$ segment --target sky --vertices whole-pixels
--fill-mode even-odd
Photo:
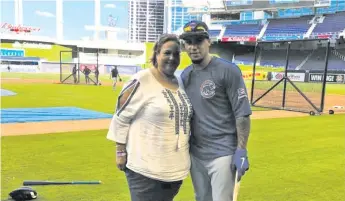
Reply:
[[[63,0],[63,19],[64,39],[69,40],[79,40],[83,37],[93,37],[94,32],[90,30],[85,30],[84,25],[94,25],[94,0]],[[23,22],[24,26],[28,26],[39,27],[41,30],[33,35],[41,35],[56,38],[56,4],[55,0],[23,0]],[[101,25],[107,26],[108,22],[108,16],[111,15],[116,19],[116,27],[128,29],[128,1],[124,0],[101,0]],[[0,0],[0,22],[14,24],[14,0]],[[127,32],[117,33],[118,40],[127,40]],[[105,33],[100,31],[100,38],[104,37]]]

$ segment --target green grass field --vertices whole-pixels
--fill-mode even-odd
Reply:
[[[239,201],[341,201],[345,196],[344,168],[345,164],[344,152],[345,148],[344,134],[345,115],[337,115],[274,119],[253,120],[251,135],[248,146],[249,151],[250,169],[245,176],[241,185]],[[22,136],[2,137],[1,178],[1,199],[4,200],[8,197],[8,193],[21,185],[24,180],[101,180],[104,184],[91,186],[40,186],[34,187],[39,193],[39,200],[56,201],[76,200],[95,201],[129,201],[129,193],[126,181],[122,172],[118,171],[115,165],[114,144],[106,139],[107,130],[98,130],[55,134]],[[113,113],[120,88],[113,92],[110,86],[81,86],[59,84],[11,83],[2,83],[1,88],[15,91],[18,96],[1,97],[2,108],[30,107],[73,106],[109,113]],[[184,183],[175,201],[190,201],[194,200],[191,182],[189,177]],[[335,85],[327,85],[327,93],[341,93],[341,89]],[[30,79],[31,75],[38,76],[38,74],[18,75]],[[2,73],[3,77],[8,76]]]
[[[297,82],[293,82],[297,87],[299,89],[303,92],[313,92],[321,94],[322,90],[322,83],[309,83]],[[345,95],[345,84],[331,84],[327,83],[326,86],[326,93],[329,94]],[[273,86],[278,81],[255,81],[254,88],[255,91],[257,89],[262,90],[267,90]],[[275,90],[283,90],[284,84],[283,82],[279,83],[274,89]],[[287,82],[287,91],[296,91],[294,87],[291,84]],[[250,89],[252,84],[252,80],[246,80],[246,86]]]
[[[343,151],[345,147],[344,135],[345,131],[344,124],[345,115],[334,115],[296,118],[278,119],[253,120],[252,129],[249,145],[250,170],[245,176],[241,185],[239,201],[331,201],[339,201],[344,198],[344,181],[345,173],[343,169],[345,162]],[[35,187],[42,200],[57,201],[73,200],[98,201],[114,200],[119,201],[129,201],[129,195],[125,178],[122,172],[118,171],[115,165],[114,144],[105,139],[107,130],[90,131],[28,136],[2,137],[2,174],[1,183],[2,199],[5,199],[10,191],[20,186],[24,180],[101,180],[104,184],[93,186],[41,186]],[[189,177],[184,183],[175,201],[194,201],[191,182]]]
[[[15,92],[18,95],[2,98],[2,108],[14,108],[18,107],[22,108],[33,107],[68,106],[74,106],[109,113],[113,113],[116,102],[117,94],[122,90],[118,87],[114,94],[111,86],[101,86],[101,87],[90,85],[92,86],[80,85],[49,84],[39,83],[25,83],[20,84],[10,83],[2,83],[2,88]],[[253,107],[253,111],[262,110],[269,110],[264,108]]]

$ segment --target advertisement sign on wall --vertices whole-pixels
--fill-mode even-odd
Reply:
[[[267,72],[255,72],[255,80],[267,80]],[[243,79],[247,80],[251,80],[253,76],[253,72],[249,71],[243,71],[242,74]]]
[[[231,36],[229,37],[224,37],[222,38],[222,42],[226,42],[235,41],[241,42],[245,41],[250,42],[254,42],[256,41],[256,37],[254,36]]]
[[[344,83],[344,81],[345,75],[343,74],[328,74],[326,77],[326,82],[337,83]],[[309,81],[312,82],[323,82],[323,77],[325,76],[321,73],[310,73],[309,76]]]
[[[296,40],[303,39],[303,35],[275,35],[269,36],[269,35],[267,36],[263,36],[261,40],[266,41],[270,41],[285,40]]]
[[[288,72],[287,74],[288,78],[292,81],[300,82],[304,82],[305,80],[305,73],[296,73]],[[271,80],[276,81],[277,81],[281,80],[284,76],[285,73],[283,72],[272,72],[272,76]]]
[[[22,49],[5,49],[1,48],[0,51],[0,56],[4,56],[19,57],[24,57],[25,55],[25,51]]]
[[[0,29],[8,30],[16,32],[32,32],[36,31],[36,32],[40,31],[40,28],[36,27],[29,26],[15,25],[5,22],[6,23],[1,23]]]
[[[48,44],[41,43],[27,42],[21,42],[17,41],[13,43],[12,47],[19,48],[27,48],[44,49],[51,49],[52,47],[52,45]]]
[[[86,67],[92,71],[95,71],[97,67],[97,65],[95,64],[80,64],[79,68],[81,71],[85,71],[84,70]]]

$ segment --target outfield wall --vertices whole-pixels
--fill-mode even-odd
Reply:
[[[60,72],[60,63],[58,62],[40,62],[40,64],[38,65],[10,65],[11,69],[10,73],[11,72],[16,73],[50,73],[59,74]],[[141,70],[143,69],[139,66],[135,65],[117,65],[118,70],[120,74],[127,75],[132,75]],[[111,68],[112,70],[113,65],[98,65],[98,69],[100,74],[110,74]],[[73,63],[63,63],[62,66],[64,73],[72,73],[72,69],[75,64]],[[82,69],[86,66],[93,71],[96,67],[97,65],[93,64],[80,64],[80,69]],[[8,68],[7,70],[8,65],[0,65],[0,72],[8,72]]]
[[[1,50],[2,54],[6,53],[11,55],[1,55],[4,56],[29,57],[37,57],[44,60],[52,62],[56,62],[60,61],[60,51],[72,51],[72,48],[52,43],[48,43],[27,41],[16,41],[12,42],[1,42]],[[68,56],[67,56],[62,60],[72,60],[72,55]]]
[[[319,71],[291,71],[291,70],[287,72],[287,75],[290,80],[294,82],[303,82],[318,83],[323,82],[323,79],[324,73]],[[260,81],[277,81],[281,80],[284,76],[285,72],[272,72],[256,71],[255,74],[255,80]],[[344,84],[345,82],[345,71],[328,71],[327,74],[326,81],[327,83],[331,83]],[[246,80],[252,80],[253,78],[253,72],[251,71],[242,71],[243,78]]]
[[[40,68],[36,65],[13,65],[9,66],[11,67],[11,72],[20,73],[41,73],[41,72]],[[7,70],[8,65],[2,65],[1,63],[0,68],[0,72],[8,72],[8,68]]]

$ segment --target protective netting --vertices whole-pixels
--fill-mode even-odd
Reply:
[[[319,112],[322,108],[322,100],[324,84],[323,83],[323,76],[319,77],[320,81],[315,82],[309,78],[316,72],[322,75],[324,74],[327,59],[328,42],[321,40],[319,42],[314,40],[306,40],[304,41],[274,42],[263,42],[257,44],[256,53],[256,64],[255,73],[266,73],[267,77],[265,78],[254,76],[254,85],[252,88],[253,97],[251,102],[256,106],[306,112]]]

